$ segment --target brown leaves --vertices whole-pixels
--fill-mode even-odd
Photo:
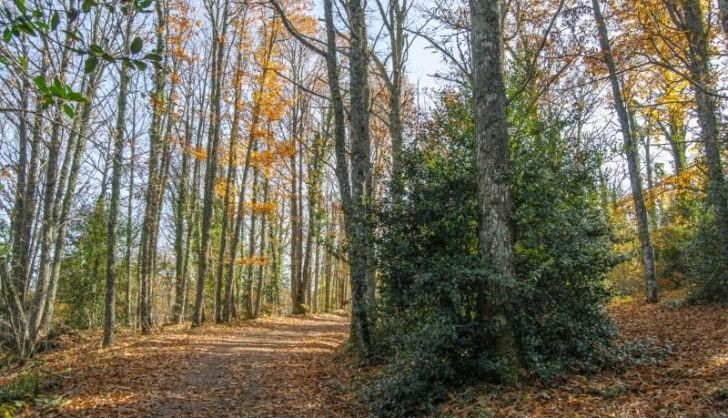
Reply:
[[[346,337],[349,322],[346,318],[330,315],[322,315],[302,318],[271,318],[240,323],[232,326],[206,326],[191,331],[184,326],[168,327],[149,337],[122,333],[114,349],[98,350],[98,335],[94,333],[64,343],[64,348],[40,358],[44,369],[64,372],[65,380],[58,391],[66,400],[65,405],[49,410],[27,410],[23,416],[91,417],[106,416],[136,417],[143,416],[234,417],[246,416],[267,417],[297,417],[301,416],[332,417],[351,416],[347,395],[341,393],[349,378],[343,361],[335,354]]]
[[[715,416],[726,409],[720,394],[728,385],[728,307],[687,307],[671,308],[665,305],[650,305],[639,302],[628,302],[610,307],[610,314],[619,327],[623,342],[636,342],[650,339],[659,346],[671,347],[666,358],[658,362],[630,368],[623,373],[605,372],[593,377],[574,376],[553,388],[546,388],[529,386],[495,390],[490,393],[478,395],[476,401],[451,400],[444,408],[450,416],[475,416],[490,412],[489,416],[590,417]]]

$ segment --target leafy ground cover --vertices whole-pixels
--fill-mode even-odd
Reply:
[[[123,333],[114,349],[99,350],[97,333],[69,334],[60,339],[60,348],[39,356],[30,366],[3,371],[0,381],[2,398],[8,415],[28,417],[96,417],[100,416],[137,417],[354,417],[367,415],[356,397],[356,389],[373,370],[361,374],[341,349],[348,333],[348,318],[331,315],[271,318],[224,326],[206,326],[203,331],[180,326],[168,327],[149,337]],[[613,303],[608,312],[619,327],[622,342],[632,354],[629,367],[592,376],[574,376],[551,387],[534,386],[470,388],[453,394],[436,415],[440,417],[585,417],[650,417],[654,416],[721,417],[728,411],[728,307],[682,305],[670,300],[653,306],[632,299]]]
[[[634,357],[631,366],[623,371],[604,372],[594,376],[575,376],[550,388],[527,386],[501,389],[496,392],[491,388],[472,389],[455,394],[441,409],[440,416],[475,417],[516,417],[527,416],[550,417],[721,417],[728,416],[728,308],[717,306],[684,306],[667,297],[665,302],[653,305],[634,300],[615,302],[609,308],[610,315],[616,323],[621,333],[621,343],[626,345]]]
[[[344,389],[351,368],[338,352],[348,333],[348,318],[332,315],[317,315],[304,317],[269,318],[232,325],[209,326],[193,330],[181,326],[169,327],[151,336],[122,334],[113,349],[103,350],[98,348],[99,335],[95,333],[63,337],[60,349],[41,356],[29,367],[4,374],[0,383],[5,386],[32,370],[41,382],[49,380],[56,382],[49,395],[62,399],[52,405],[34,400],[31,396],[15,413],[24,417],[259,417],[339,417],[357,415],[350,407],[350,395]]]

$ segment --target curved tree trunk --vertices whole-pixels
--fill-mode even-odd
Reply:
[[[658,299],[658,289],[656,281],[656,274],[653,248],[650,236],[648,215],[643,195],[639,156],[636,142],[633,136],[633,130],[621,87],[615,62],[611,50],[607,28],[598,0],[592,0],[592,7],[598,31],[599,41],[603,58],[608,70],[616,112],[619,120],[624,143],[624,150],[627,162],[640,242],[646,295],[646,302],[655,303]]]

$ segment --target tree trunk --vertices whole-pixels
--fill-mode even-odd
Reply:
[[[134,190],[135,162],[136,154],[135,150],[136,146],[135,141],[132,137],[130,144],[130,148],[131,152],[130,159],[129,186],[127,209],[126,242],[126,246],[125,261],[127,278],[126,283],[125,306],[126,304],[126,325],[131,327],[134,322],[133,320],[132,297],[132,282],[133,278],[132,261],[133,235],[133,224],[132,220],[133,212]]]
[[[247,184],[251,163],[251,156],[257,146],[258,140],[258,128],[260,120],[260,101],[256,100],[251,111],[251,120],[248,132],[248,143],[245,155],[242,178],[240,184],[240,189],[237,207],[235,217],[236,220],[230,247],[230,267],[227,272],[225,283],[225,294],[223,302],[222,317],[222,322],[229,322],[234,315],[234,310],[235,302],[233,293],[234,285],[235,260],[242,237],[242,233],[245,217],[245,199]],[[272,52],[272,40],[267,51],[266,61],[268,61]],[[259,97],[265,87],[262,83],[258,87],[257,92]],[[266,66],[260,79],[265,79],[268,69]],[[238,65],[242,66],[242,54],[238,55]]]
[[[685,133],[684,129],[682,125],[682,121],[677,120],[675,116],[670,116],[666,127],[661,121],[658,121],[658,125],[666,141],[670,146],[671,155],[673,160],[674,174],[679,174],[686,168],[687,164]]]
[[[253,318],[258,318],[260,312],[261,298],[263,290],[263,286],[265,263],[264,258],[261,258],[261,263],[258,267],[256,283],[255,301],[253,313]],[[260,233],[261,237],[261,241],[259,247],[260,256],[264,257],[266,246],[266,237],[267,239],[266,231],[268,214],[265,212],[261,214],[261,229]],[[268,203],[269,183],[268,178],[264,174],[263,195],[263,202]]]
[[[212,57],[213,63],[211,71],[211,101],[210,124],[208,142],[207,162],[205,179],[200,246],[198,261],[198,267],[196,295],[192,321],[192,327],[198,326],[202,323],[203,317],[205,289],[205,283],[208,273],[208,264],[210,260],[210,229],[212,224],[214,193],[214,187],[217,176],[217,166],[221,118],[221,86],[224,73],[225,44],[224,42],[226,33],[228,16],[228,2],[225,2],[220,22],[213,18],[213,46]]]
[[[599,40],[602,54],[609,73],[609,78],[612,89],[614,104],[619,120],[624,143],[624,151],[627,162],[633,199],[637,221],[639,239],[641,244],[641,251],[646,294],[646,302],[655,303],[658,299],[658,289],[656,281],[656,275],[653,249],[650,236],[648,217],[643,195],[638,149],[634,138],[628,110],[624,99],[615,62],[611,50],[607,28],[598,0],[592,0],[592,7],[598,31]]]
[[[502,39],[500,2],[491,0],[472,0],[470,4],[472,20],[471,45],[473,76],[473,96],[476,148],[477,185],[479,216],[478,240],[480,258],[493,272],[495,276],[479,289],[477,302],[480,319],[492,323],[495,329],[492,345],[493,355],[504,363],[500,378],[505,381],[511,380],[518,365],[512,331],[506,315],[505,302],[511,300],[515,277],[513,262],[513,237],[511,221],[512,212],[509,184],[510,177],[506,111],[506,97],[501,65]]]
[[[717,115],[717,105],[713,94],[714,86],[710,72],[710,64],[709,41],[703,26],[703,15],[700,0],[680,0],[683,13],[684,27],[678,27],[683,30],[687,37],[689,45],[689,70],[694,90],[699,124],[701,131],[700,137],[703,147],[708,177],[708,196],[713,207],[721,239],[722,254],[725,262],[728,262],[728,192],[726,186],[721,155],[721,145]]]
[[[321,243],[318,236],[317,236],[314,243],[315,247],[314,261],[313,278],[313,287],[312,308],[312,312],[317,313],[319,312],[319,297],[320,299],[319,290],[320,262]]]
[[[183,317],[187,284],[186,267],[186,251],[187,245],[185,241],[186,232],[185,228],[189,229],[191,225],[189,218],[190,215],[187,210],[189,206],[187,194],[188,194],[188,180],[190,167],[189,156],[192,146],[192,130],[188,119],[185,123],[185,141],[182,152],[181,171],[178,186],[178,193],[175,223],[175,292],[172,319],[172,323],[180,323]],[[192,110],[188,115],[188,118],[195,113],[193,105]]]
[[[104,321],[102,347],[108,347],[113,344],[115,320],[116,270],[116,243],[117,221],[120,204],[121,181],[124,146],[124,133],[126,121],[126,113],[129,78],[129,68],[125,65],[121,65],[119,80],[119,89],[117,107],[117,117],[114,138],[114,150],[112,167],[111,190],[107,228],[107,236],[106,249],[107,253]],[[124,39],[124,50],[126,53],[129,49],[131,33],[133,22],[133,15],[128,15]]]
[[[51,277],[49,288],[49,294],[44,314],[43,325],[46,334],[51,331],[60,272],[64,246],[72,201],[75,191],[81,164],[81,158],[83,154],[88,136],[88,130],[92,107],[91,99],[82,106],[80,117],[73,121],[76,128],[71,132],[71,137],[76,139],[70,139],[66,159],[72,156],[68,162],[70,166],[67,171],[67,180],[62,180],[61,184],[66,183],[62,198],[60,187],[57,202],[62,202],[58,219],[58,231],[55,244]],[[86,81],[85,97],[93,98],[97,87],[101,71],[97,69]],[[67,162],[64,161],[64,168]]]
[[[252,201],[251,220],[248,254],[249,262],[246,269],[247,270],[246,279],[246,310],[248,317],[254,317],[254,302],[253,285],[255,277],[254,276],[254,261],[256,253],[256,241],[257,216],[255,208],[258,202],[258,183],[259,171],[257,167],[253,167]]]
[[[345,212],[345,222],[347,223],[348,257],[351,281],[352,323],[352,334],[358,341],[358,347],[363,358],[368,358],[371,346],[369,316],[369,305],[373,289],[370,290],[374,277],[374,259],[373,236],[370,215],[370,209],[372,194],[371,143],[369,124],[370,119],[368,61],[369,53],[367,42],[365,9],[362,0],[349,0],[350,45],[349,62],[350,99],[351,153],[351,204]]]
[[[290,213],[291,221],[291,280],[292,314],[303,314],[304,297],[302,280],[301,253],[302,239],[301,216],[299,209],[298,176],[296,154],[294,151],[290,157],[291,181]],[[294,108],[294,124],[297,124],[296,119],[297,119],[296,108]],[[296,146],[294,141],[294,147]]]

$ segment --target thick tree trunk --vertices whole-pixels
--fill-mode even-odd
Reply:
[[[290,157],[291,179],[290,213],[291,221],[291,279],[292,313],[297,314],[303,313],[303,306],[305,302],[304,295],[304,287],[302,283],[302,262],[301,258],[302,240],[302,222],[299,210],[298,175],[296,153],[295,151]],[[297,117],[296,108],[294,110],[294,124]]]
[[[506,111],[506,97],[501,65],[502,42],[500,1],[488,0],[471,0],[470,5],[472,19],[471,48],[473,68],[473,96],[476,145],[476,158],[479,217],[478,240],[480,257],[495,276],[480,288],[478,294],[478,313],[481,320],[492,322],[495,328],[491,354],[503,362],[504,368],[500,379],[510,380],[518,364],[512,333],[506,314],[505,302],[512,300],[512,290],[515,277],[513,262],[513,237],[511,221],[512,212],[509,184],[510,177]]]
[[[716,99],[712,93],[714,86],[710,72],[710,65],[709,40],[703,26],[703,15],[700,0],[681,0],[680,4],[683,12],[684,25],[683,29],[689,42],[689,69],[694,90],[699,124],[701,129],[700,137],[703,147],[708,177],[708,196],[713,207],[722,242],[721,246],[724,260],[728,263],[728,192],[726,185],[721,154],[723,148],[719,136]]]
[[[373,292],[374,268],[374,254],[372,226],[369,214],[372,196],[371,143],[369,128],[370,117],[369,96],[369,79],[368,72],[369,52],[367,44],[366,19],[363,0],[349,0],[350,45],[349,62],[350,99],[351,173],[351,204],[347,218],[348,259],[351,279],[352,321],[352,335],[358,339],[358,346],[363,357],[368,359],[371,343],[369,316],[369,306]]]

